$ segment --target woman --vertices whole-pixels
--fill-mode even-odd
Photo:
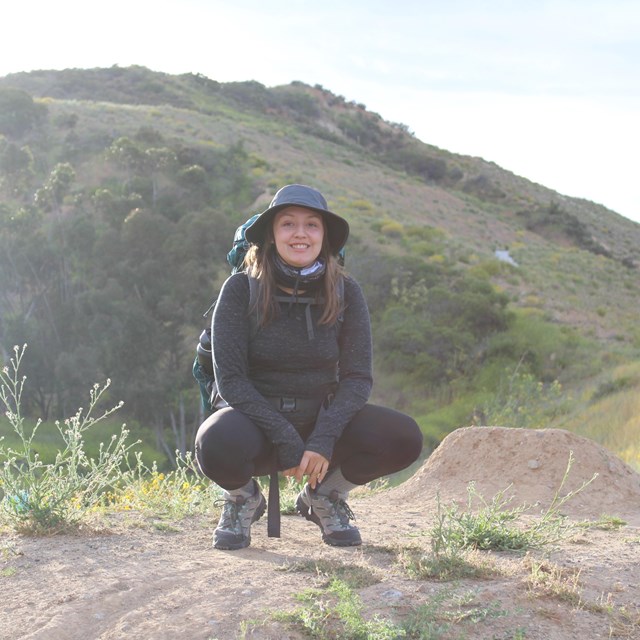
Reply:
[[[308,186],[293,184],[278,190],[269,207],[245,231],[251,245],[245,261],[245,272],[232,275],[222,287],[212,321],[214,368],[219,395],[230,405],[213,413],[201,426],[196,437],[196,458],[203,473],[224,489],[224,508],[213,538],[217,549],[238,549],[250,545],[250,526],[265,512],[266,502],[254,477],[271,473],[274,455],[278,469],[299,481],[308,479],[295,504],[300,514],[320,527],[324,543],[337,546],[361,545],[361,537],[346,501],[350,489],[405,468],[419,457],[423,439],[415,420],[396,411],[367,403],[372,385],[371,320],[359,285],[344,273],[337,256],[349,237],[348,222],[329,210],[323,194]]]

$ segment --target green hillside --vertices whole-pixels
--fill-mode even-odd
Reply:
[[[6,359],[13,345],[27,342],[25,402],[29,412],[49,420],[65,417],[81,406],[92,383],[112,379],[111,398],[124,401],[127,422],[153,429],[158,447],[167,453],[189,447],[200,420],[198,394],[190,372],[195,342],[205,322],[202,316],[228,273],[225,257],[235,226],[267,204],[276,188],[291,181],[316,185],[352,225],[346,264],[365,289],[373,321],[376,355],[375,399],[415,414],[432,445],[458,426],[500,421],[507,426],[564,426],[579,432],[588,421],[589,434],[634,464],[640,463],[638,414],[640,331],[637,320],[640,285],[640,226],[595,203],[563,196],[481,159],[456,155],[416,140],[405,124],[391,123],[320,86],[311,87],[300,82],[269,89],[255,82],[219,83],[199,75],[170,76],[139,67],[102,69],[30,72],[0,78],[0,345]],[[495,250],[507,250],[515,265],[497,259]]]

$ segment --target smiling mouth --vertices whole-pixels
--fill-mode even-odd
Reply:
[[[294,249],[308,249],[310,245],[306,244],[294,244],[290,246]]]

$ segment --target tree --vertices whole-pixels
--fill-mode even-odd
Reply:
[[[69,193],[72,184],[76,176],[74,169],[69,163],[58,163],[51,172],[41,189],[36,192],[36,202],[45,208],[50,208],[60,215],[63,199]]]
[[[151,176],[152,184],[152,207],[157,204],[159,185],[159,179],[162,173],[172,168],[176,163],[176,154],[170,149],[164,147],[162,148],[149,148],[144,153],[144,163]]]
[[[384,310],[375,314],[376,343],[382,354],[382,358],[389,370],[408,374],[425,388],[437,386],[450,381],[468,372],[475,364],[475,356],[480,350],[480,345],[490,336],[507,328],[510,316],[506,310],[508,297],[495,291],[488,281],[466,273],[448,272],[442,269],[437,280],[426,278],[417,279],[410,273],[398,276],[391,284]]]
[[[16,139],[21,137],[45,118],[47,111],[46,106],[34,103],[33,99],[27,92],[9,87],[0,87],[0,133],[5,135],[9,138]]]
[[[116,163],[127,171],[127,180],[130,181],[134,175],[138,175],[143,168],[145,163],[144,153],[139,146],[127,137],[120,137],[113,142],[107,151],[107,156],[113,159]]]
[[[20,147],[13,142],[9,142],[5,139],[0,139],[0,182],[4,187],[6,192],[9,197],[19,196],[25,191],[28,184],[33,175],[33,156],[28,146]]]

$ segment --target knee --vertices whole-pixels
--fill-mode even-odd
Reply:
[[[415,420],[409,416],[404,416],[404,418],[396,427],[395,433],[397,437],[395,449],[399,458],[402,459],[402,463],[406,466],[411,464],[418,459],[422,451],[423,445],[423,435],[419,426]]]
[[[256,460],[261,460],[267,450],[267,441],[258,428],[245,416],[239,412],[230,408],[217,410],[199,427],[195,440],[195,457],[201,472],[207,477],[225,488],[242,486],[253,474]]]
[[[229,462],[234,458],[235,454],[233,439],[228,437],[224,422],[217,414],[212,414],[202,424],[197,431],[195,439],[195,458],[201,472],[210,479],[216,481],[220,472],[225,471]]]
[[[220,449],[215,445],[213,435],[208,431],[206,421],[199,429],[196,435],[194,453],[195,459],[202,474],[210,479],[215,479],[215,469],[219,467],[216,451]]]

